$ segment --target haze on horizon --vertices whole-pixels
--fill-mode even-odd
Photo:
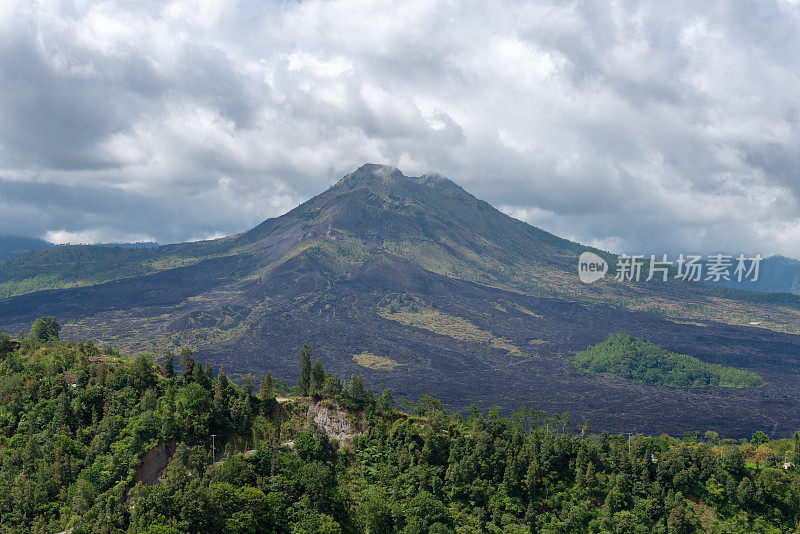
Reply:
[[[64,242],[154,241],[165,243],[237,233],[290,209],[366,162],[390,164],[411,176],[437,171],[509,214],[564,237],[616,252],[745,252],[800,257],[800,11],[797,1],[700,5],[694,3],[400,2],[307,1],[286,3],[204,1],[200,2],[82,1],[29,2],[12,0],[0,3],[0,214],[0,232]]]

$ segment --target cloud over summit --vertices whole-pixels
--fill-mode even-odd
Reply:
[[[722,2],[714,4],[647,2],[291,2],[32,2],[12,0],[0,4],[0,212],[0,232],[69,239],[106,240],[145,238],[168,242],[242,231],[320,191],[363,162],[389,163],[412,175],[433,171],[452,177],[471,192],[513,214],[561,235],[623,251],[681,252],[722,250],[800,255],[800,42],[800,9],[796,2]]]

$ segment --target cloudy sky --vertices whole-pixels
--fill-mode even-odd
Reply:
[[[508,213],[556,233],[617,252],[762,252],[800,257],[800,8],[796,0],[754,2],[472,2],[262,1],[61,1],[1,0],[0,5],[0,233],[39,236],[58,242],[154,240],[164,243],[239,232],[295,206],[365,162],[390,163],[410,175],[438,171]]]

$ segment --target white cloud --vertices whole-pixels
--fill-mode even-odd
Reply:
[[[739,250],[800,256],[800,96],[800,13],[796,2],[690,4],[522,1],[473,3],[454,1],[370,2],[350,0],[280,3],[219,1],[155,3],[112,1],[99,3],[63,0],[33,3],[14,1],[0,3],[0,209],[15,216],[0,218],[0,231],[74,239],[120,240],[145,235],[163,242],[242,231],[322,190],[360,162],[392,163],[410,174],[434,171],[450,176],[477,195],[526,220],[567,237],[620,250],[650,252]]]
[[[147,234],[135,233],[128,233],[120,232],[116,229],[97,229],[74,232],[62,230],[53,230],[45,233],[44,238],[52,243],[59,244],[79,244],[137,242],[150,242],[154,241],[153,237]]]

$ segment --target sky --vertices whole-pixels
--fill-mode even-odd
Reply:
[[[394,165],[408,175],[439,172],[507,213],[562,236],[619,253],[737,252],[800,256],[800,7],[796,0],[695,2],[381,1],[113,1],[3,0],[0,4],[0,233],[40,237],[59,243],[196,240],[240,232],[291,209],[366,162]]]

